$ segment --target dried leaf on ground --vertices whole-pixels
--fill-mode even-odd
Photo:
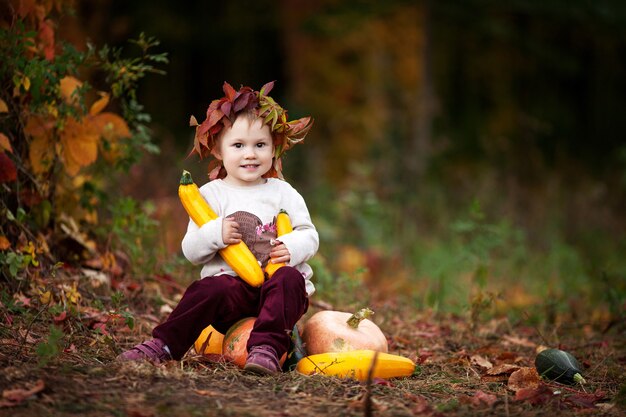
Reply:
[[[528,402],[533,405],[541,405],[546,403],[552,399],[555,396],[553,392],[549,387],[544,384],[540,384],[538,387],[532,388],[524,388],[517,391],[514,400],[517,401],[523,401]]]
[[[470,404],[474,406],[479,407],[485,405],[492,407],[496,403],[498,399],[496,395],[486,393],[482,390],[478,390],[472,395],[463,395],[459,397],[460,401],[463,403]]]
[[[508,344],[518,345],[519,346],[535,348],[537,345],[536,343],[532,342],[528,339],[527,338],[510,335],[504,335],[502,338],[504,342],[505,345]]]
[[[528,367],[524,367],[517,370],[510,375],[508,382],[508,388],[513,391],[517,392],[522,389],[537,388],[541,383],[540,377],[537,372],[535,368]]]
[[[565,398],[566,402],[578,407],[583,408],[587,408],[592,409],[596,408],[596,403],[602,400],[607,396],[603,391],[597,391],[593,393],[588,393],[580,392],[569,396]]]
[[[23,388],[7,389],[2,392],[2,398],[0,401],[0,408],[5,407],[11,407],[16,406],[31,397],[40,392],[45,388],[45,384],[43,380],[39,379],[29,388]]]
[[[506,363],[497,365],[487,370],[486,374],[480,378],[485,382],[504,382],[508,381],[510,375],[514,372],[521,368],[520,366]]]
[[[493,368],[493,364],[486,358],[484,356],[478,355],[472,355],[470,358],[470,362],[473,364],[486,369],[489,369]]]

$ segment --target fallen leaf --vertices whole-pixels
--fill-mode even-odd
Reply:
[[[433,356],[435,356],[433,352],[426,348],[420,348],[418,352],[418,356],[416,360],[417,365],[418,364],[424,364],[427,360]]]
[[[486,374],[481,377],[481,380],[485,382],[507,382],[511,374],[520,368],[520,366],[506,363],[497,365],[492,368],[487,370]]]
[[[53,317],[53,321],[56,323],[60,323],[64,321],[67,317],[67,313],[66,311],[62,311],[61,313],[56,316]]]
[[[540,377],[535,368],[527,367],[523,367],[512,373],[509,378],[508,383],[508,388],[516,393],[522,389],[537,388],[541,383]]]
[[[479,366],[486,369],[490,369],[493,368],[493,364],[486,358],[480,355],[472,355],[470,358],[470,362],[475,365]]]
[[[50,303],[52,299],[52,294],[50,290],[45,291],[39,290],[39,299],[40,303],[46,305]]]
[[[405,397],[415,404],[411,408],[414,415],[424,415],[428,414],[433,410],[427,398],[420,395],[410,394],[406,393]]]
[[[106,328],[106,323],[98,322],[93,325],[93,329],[100,332],[101,334],[106,335],[110,335]]]
[[[493,394],[488,394],[481,390],[477,390],[473,397],[474,398],[479,402],[477,403],[484,403],[490,406],[494,406],[493,405],[497,400],[497,396]]]
[[[509,375],[521,368],[517,365],[510,364],[504,363],[506,364],[502,364],[495,366],[487,371],[488,376],[489,375]]]
[[[21,304],[22,306],[27,307],[31,306],[31,299],[20,292],[14,294],[13,299],[15,300],[16,304]]]
[[[45,388],[45,384],[43,379],[38,379],[32,387],[28,388],[7,389],[2,392],[2,400],[0,400],[0,407],[12,407],[18,405],[36,394],[40,392]]]
[[[596,403],[601,400],[605,398],[605,393],[601,391],[597,391],[593,393],[586,393],[580,392],[566,397],[564,402],[567,402],[578,407],[592,409],[596,408]]]
[[[220,396],[222,393],[220,391],[214,390],[204,390],[196,389],[191,391],[195,392],[197,395],[206,396],[210,396],[208,397],[215,396]]]
[[[8,107],[5,101],[1,99],[0,100],[0,113],[7,113],[8,111]]]
[[[513,401],[524,401],[528,402],[533,405],[541,405],[546,403],[551,400],[555,396],[552,390],[544,384],[542,384],[537,387],[533,388],[524,388],[517,391]]]
[[[536,343],[532,342],[528,339],[526,338],[508,335],[504,335],[502,338],[505,342],[512,344],[521,346],[534,348],[537,346]]]

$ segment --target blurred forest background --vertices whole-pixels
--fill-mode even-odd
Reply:
[[[100,220],[77,215],[72,240],[104,225],[96,242],[107,242],[101,252],[125,250],[137,280],[166,273],[184,285],[197,277],[197,270],[184,266],[179,247],[188,220],[175,193],[182,168],[191,171],[197,183],[205,183],[207,162],[188,157],[195,131],[187,125],[191,114],[202,120],[211,100],[222,96],[222,82],[259,88],[266,82],[276,80],[273,96],[296,118],[311,114],[316,122],[304,145],[296,147],[284,157],[285,176],[305,197],[321,236],[320,254],[313,260],[319,297],[332,303],[362,305],[370,299],[394,301],[400,294],[416,308],[476,315],[510,313],[528,319],[555,321],[572,316],[604,325],[624,317],[626,298],[626,140],[626,4],[622,1],[519,0],[377,1],[358,0],[165,1],[75,0],[73,15],[49,9],[60,16],[53,24],[58,44],[62,38],[84,52],[88,46],[122,48],[142,33],[161,42],[153,50],[167,55],[168,62],[158,66],[165,74],[150,74],[136,85],[136,97],[146,118],[137,118],[148,138],[134,148],[152,150],[117,174],[99,164],[80,167],[80,194],[90,193],[82,209],[100,212]],[[100,91],[109,91],[111,82],[101,71],[77,70],[75,75]],[[16,141],[20,132],[8,133],[11,118],[0,119],[15,152],[8,154],[18,166],[18,178],[30,169],[27,160],[20,169]],[[15,183],[5,182],[3,192],[4,210],[38,211],[10,197]],[[21,81],[10,74],[3,81],[3,101],[16,102],[14,88]],[[25,253],[11,236],[12,227],[6,219],[2,231],[10,243],[4,252]],[[49,249],[59,259],[65,255],[62,244]],[[84,180],[86,174],[100,169],[99,181]],[[111,99],[109,107],[122,112],[129,109]],[[148,215],[130,219],[142,206]],[[1,263],[7,268],[12,263],[5,253]],[[59,227],[44,222],[38,230]]]

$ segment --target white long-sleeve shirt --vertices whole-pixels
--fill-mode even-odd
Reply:
[[[307,294],[310,296],[315,290],[311,281],[312,269],[306,262],[317,252],[319,245],[319,236],[310,218],[310,214],[303,198],[288,182],[270,177],[264,184],[248,187],[240,187],[228,184],[222,180],[211,181],[200,188],[200,193],[219,217],[199,227],[190,219],[187,231],[182,241],[182,248],[184,256],[195,265],[203,264],[201,278],[222,274],[237,275],[219,255],[218,251],[226,247],[222,239],[222,225],[224,217],[234,217],[240,226],[239,231],[243,236],[243,240],[264,268],[269,259],[270,241],[276,238],[275,218],[281,209],[288,213],[293,229],[291,233],[281,236],[278,240],[284,244],[289,251],[291,259],[288,264],[299,270],[305,280]]]

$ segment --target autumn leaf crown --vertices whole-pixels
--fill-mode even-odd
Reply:
[[[211,155],[219,134],[224,128],[230,127],[238,115],[251,110],[269,126],[273,137],[275,152],[273,168],[264,176],[282,178],[281,169],[281,156],[294,145],[303,141],[313,124],[313,118],[305,117],[288,122],[287,110],[283,108],[268,94],[273,89],[274,81],[264,84],[258,92],[249,87],[243,85],[237,92],[229,83],[224,82],[223,89],[225,96],[219,99],[213,100],[208,107],[205,120],[199,124],[193,115],[190,119],[190,126],[196,127],[193,149],[190,154],[196,154],[202,159]],[[211,179],[222,178],[226,175],[220,160],[214,160],[209,166],[210,175]]]

